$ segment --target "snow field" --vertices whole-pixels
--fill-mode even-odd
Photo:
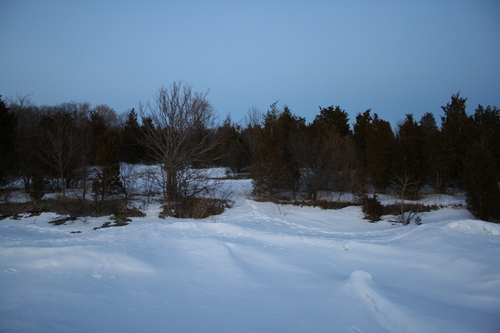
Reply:
[[[475,220],[465,209],[444,208],[423,215],[422,225],[401,226],[386,222],[370,223],[363,219],[360,207],[349,207],[339,210],[322,210],[318,208],[286,206],[252,201],[244,196],[250,182],[233,180],[235,206],[219,216],[202,220],[158,219],[159,204],[150,204],[144,218],[136,218],[127,226],[93,230],[109,218],[85,218],[60,226],[48,224],[57,216],[51,213],[16,220],[6,219],[0,222],[0,331],[13,332],[359,332],[499,332],[500,324],[500,229],[497,225]]]

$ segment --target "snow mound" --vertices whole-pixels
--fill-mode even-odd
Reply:
[[[465,233],[472,234],[476,234],[483,233],[494,236],[500,236],[500,226],[496,225],[492,223],[478,220],[461,220],[459,221],[454,221],[448,224],[447,226],[452,229]]]
[[[409,318],[399,307],[378,293],[373,289],[378,289],[376,284],[374,283],[370,274],[364,271],[354,271],[350,276],[345,286],[345,290],[360,303],[363,312],[385,331],[398,333],[407,332],[416,332],[410,323]]]

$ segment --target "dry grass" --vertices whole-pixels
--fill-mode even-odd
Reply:
[[[202,219],[210,216],[222,214],[226,208],[230,208],[231,201],[227,200],[206,198],[186,198],[179,202],[165,204],[163,207],[163,211],[160,215],[161,219],[169,216],[179,218],[187,218]]]
[[[0,219],[10,217],[19,218],[20,214],[28,214],[31,216],[39,215],[44,212],[53,212],[62,215],[69,215],[70,220],[85,216],[95,217],[113,215],[118,217],[143,216],[145,215],[137,209],[130,209],[126,207],[127,202],[124,200],[95,201],[75,199],[60,197],[62,198],[18,203],[10,203],[0,204]]]

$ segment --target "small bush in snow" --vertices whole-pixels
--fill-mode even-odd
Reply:
[[[362,210],[364,214],[366,219],[368,219],[372,222],[379,221],[381,216],[383,215],[383,214],[384,207],[383,206],[378,199],[376,194],[372,197],[364,196],[362,199]]]

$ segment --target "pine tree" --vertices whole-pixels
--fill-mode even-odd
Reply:
[[[266,195],[268,199],[273,199],[277,193],[286,190],[292,190],[296,187],[300,174],[297,167],[293,161],[289,146],[288,145],[289,139],[293,132],[304,121],[292,115],[289,109],[286,106],[283,111],[278,110],[276,106],[277,102],[272,104],[270,109],[265,116],[263,128],[261,132],[256,150],[256,155],[252,166],[251,173],[253,179],[254,193],[261,195]]]
[[[141,129],[138,120],[137,114],[133,108],[127,115],[126,122],[121,134],[120,156],[122,161],[130,163],[137,163],[143,159],[144,152],[144,148],[141,142]]]
[[[223,142],[217,150],[218,157],[216,163],[218,165],[230,168],[232,172],[240,173],[248,169],[251,163],[251,153],[250,148],[244,139],[241,126],[233,123],[229,114],[218,130],[217,136],[224,138]]]
[[[15,164],[15,147],[16,135],[17,119],[15,114],[11,113],[0,96],[0,183],[4,182],[7,175],[14,172]]]
[[[420,124],[423,134],[423,153],[425,162],[424,166],[426,178],[438,193],[444,193],[448,185],[450,179],[453,166],[453,161],[455,160],[455,156],[451,139],[449,136],[446,136],[437,128],[436,121],[432,113],[425,113],[421,120]]]
[[[118,156],[118,147],[116,141],[116,137],[109,131],[105,131],[100,137],[98,143],[97,154],[95,164],[97,167],[97,175],[93,182],[92,187],[95,199],[102,201],[119,194],[123,193],[123,185],[120,176],[120,166]]]
[[[367,125],[366,132],[366,166],[368,175],[372,183],[378,191],[382,191],[388,187],[390,183],[391,169],[394,135],[391,128],[390,123],[379,118],[375,113],[372,122]]]
[[[451,100],[446,106],[442,106],[445,116],[441,118],[442,120],[442,132],[444,136],[447,136],[452,143],[453,147],[453,152],[454,158],[452,162],[452,169],[450,175],[453,181],[458,181],[464,165],[465,152],[473,137],[473,123],[466,113],[466,98],[462,98],[458,92],[456,95],[452,95]]]
[[[358,185],[358,189],[359,195],[364,195],[366,191],[366,186],[368,182],[367,157],[366,151],[367,149],[366,145],[367,141],[367,130],[373,119],[371,113],[371,109],[367,109],[364,113],[358,113],[356,117],[356,121],[353,127],[353,138],[357,153],[358,159],[358,163],[356,172],[356,176]]]
[[[320,108],[320,114],[316,116],[313,122],[312,126],[324,127],[328,131],[332,131],[342,136],[346,136],[352,133],[350,131],[349,120],[348,115],[346,111],[341,109],[340,106],[330,106],[327,108]],[[322,131],[321,129],[318,130]]]
[[[475,124],[476,129],[475,134],[476,137],[481,137],[485,142],[495,157],[497,161],[497,172],[500,172],[500,109],[494,106],[495,107],[488,106],[485,108],[480,104],[476,109],[473,117],[472,118]]]
[[[422,128],[413,118],[413,114],[407,114],[405,120],[399,125],[396,140],[396,145],[394,163],[394,172],[396,176],[401,179],[411,177],[413,186],[410,190],[410,192],[416,192],[422,187],[425,181],[425,171],[424,138],[424,133]]]
[[[497,169],[497,161],[486,141],[480,138],[470,145],[465,156],[464,165],[464,171],[462,175],[462,180],[464,188],[466,192],[468,209],[477,217],[487,221],[500,222],[500,189],[499,184],[500,178]]]

